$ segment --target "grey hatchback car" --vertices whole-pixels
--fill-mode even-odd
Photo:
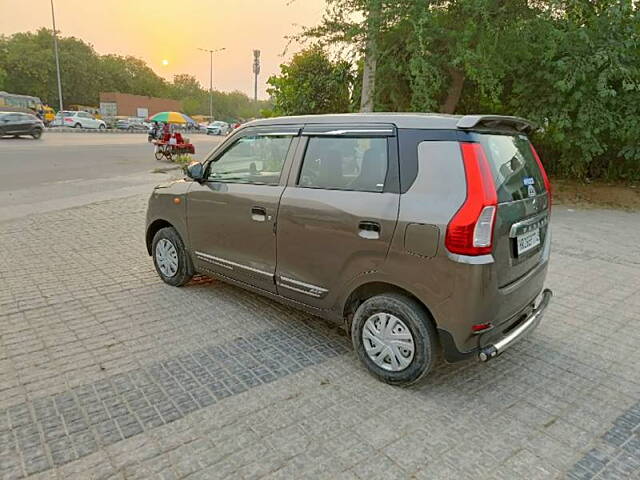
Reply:
[[[536,328],[553,294],[544,285],[549,261],[551,193],[545,170],[527,135],[534,128],[528,121],[515,117],[475,115],[453,116],[430,114],[382,114],[378,113],[287,117],[252,121],[233,133],[202,162],[189,165],[186,178],[154,188],[147,210],[146,244],[160,278],[169,285],[182,286],[196,273],[213,276],[344,325],[350,335],[357,355],[374,376],[390,384],[409,385],[424,377],[431,369],[440,350],[449,363],[473,357],[488,362]]]

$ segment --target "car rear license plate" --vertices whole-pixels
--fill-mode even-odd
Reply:
[[[536,229],[532,231],[522,235],[517,236],[517,250],[518,256],[529,251],[540,245],[540,229]]]

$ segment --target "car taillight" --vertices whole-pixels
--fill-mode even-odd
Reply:
[[[543,179],[547,193],[548,199],[548,208],[550,212],[552,205],[552,196],[551,185],[541,160],[538,154],[533,145],[530,143],[531,150],[536,160],[543,178]]]
[[[445,245],[448,250],[453,253],[468,255],[482,255],[491,253],[492,249],[493,230],[495,222],[497,203],[497,193],[487,158],[480,143],[460,143],[467,187],[466,200],[448,224],[445,239]]]

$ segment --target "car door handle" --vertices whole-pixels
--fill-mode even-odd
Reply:
[[[360,221],[359,224],[359,230],[358,234],[361,238],[368,239],[379,239],[380,235],[381,227],[379,223],[370,221]]]
[[[265,222],[267,217],[266,210],[264,207],[255,206],[251,208],[251,216],[252,220],[260,222]]]

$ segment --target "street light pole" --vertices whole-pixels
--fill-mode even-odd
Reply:
[[[211,53],[210,54],[210,75],[209,98],[209,112],[210,122],[213,118],[213,112],[212,87],[213,65],[213,53],[216,53],[225,50],[225,47],[217,49],[210,49],[198,48],[199,50]]]
[[[60,69],[58,49],[57,38],[57,32],[55,20],[55,16],[53,0],[51,0],[52,21],[53,25],[54,47],[56,66],[57,81],[59,104],[59,111],[63,111],[63,101],[61,83]]]

